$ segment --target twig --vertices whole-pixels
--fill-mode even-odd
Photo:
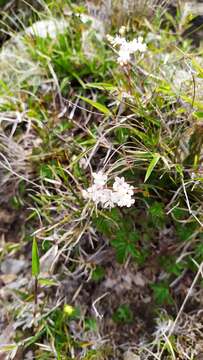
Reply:
[[[95,305],[103,298],[110,293],[108,292],[105,293],[95,300],[92,304],[93,309],[96,315],[96,317],[97,317],[101,320],[103,317],[104,316],[100,314],[97,309]]]

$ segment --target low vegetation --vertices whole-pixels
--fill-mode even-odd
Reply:
[[[179,359],[200,360],[202,355],[203,325],[201,316],[203,247],[202,243],[203,205],[203,151],[203,91],[202,44],[194,45],[193,39],[183,36],[192,17],[178,7],[174,16],[164,4],[155,6],[149,1],[136,14],[119,6],[104,15],[99,13],[99,6],[84,1],[47,1],[36,6],[24,4],[23,12],[19,6],[15,16],[13,7],[2,10],[2,46],[0,54],[0,187],[1,199],[0,222],[1,239],[0,252],[0,303],[0,359],[58,359],[111,360]]]

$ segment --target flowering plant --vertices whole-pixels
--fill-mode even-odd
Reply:
[[[116,206],[123,207],[129,207],[133,205],[135,201],[132,197],[134,192],[133,187],[127,183],[123,177],[116,177],[114,181],[112,190],[106,186],[108,178],[101,170],[97,173],[93,173],[94,180],[93,185],[88,188],[87,190],[83,190],[83,197],[86,199],[92,200],[96,205],[100,205],[104,208],[112,208]]]
[[[146,45],[147,44],[143,43],[143,38],[141,37],[135,38],[131,41],[127,41],[123,36],[117,35],[114,37],[110,36],[112,35],[107,35],[107,39],[111,44],[114,48],[118,46],[118,55],[117,62],[122,66],[124,66],[130,63],[133,53],[134,55],[137,51],[141,52],[145,52],[146,50]],[[120,33],[123,34],[123,28],[122,26]]]

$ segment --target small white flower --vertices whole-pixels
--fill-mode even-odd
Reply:
[[[107,35],[106,37],[107,39],[112,45],[112,46],[116,47],[115,46],[121,45],[125,42],[125,38],[124,38],[119,35],[117,35],[114,37],[108,34]]]
[[[116,206],[124,207],[123,206],[129,207],[133,205],[135,201],[132,197],[134,192],[132,186],[127,183],[123,176],[122,178],[116,177],[113,186],[113,190],[106,187],[107,179],[107,175],[103,174],[100,170],[98,173],[93,173],[94,182],[92,186],[87,189],[82,191],[82,196],[83,194],[84,199],[88,199],[93,201],[96,205],[100,205],[104,208],[112,208]]]
[[[119,33],[122,37],[124,35],[126,31],[126,27],[125,26],[121,26],[119,30]]]
[[[103,208],[111,208],[115,207],[115,203],[113,199],[113,194],[111,190],[109,189],[103,189],[103,191],[101,195],[100,201]]]
[[[138,39],[135,39],[128,43],[129,52],[132,54],[136,52],[137,51],[143,52],[146,51],[146,45],[147,44],[143,43],[143,39],[142,37],[138,37]]]
[[[139,47],[137,39],[134,39],[128,43],[128,50],[130,54],[132,54],[139,50]]]
[[[114,46],[112,47],[120,47],[118,50],[118,55],[117,62],[122,66],[127,65],[131,60],[131,55],[136,53],[137,51],[142,52],[146,51],[146,45],[147,44],[143,43],[143,38],[141,37],[136,38],[129,42],[123,37],[119,36],[121,35],[117,35],[114,37],[108,35],[107,38],[109,42]]]
[[[138,50],[141,52],[145,52],[147,48],[146,43],[143,43],[143,37],[138,37],[137,42]]]
[[[124,177],[121,178],[117,177],[116,177],[113,185],[113,189],[116,191],[118,191],[125,186],[126,183]]]
[[[93,201],[97,204],[100,202],[103,195],[103,188],[101,186],[94,184],[93,183],[92,187],[89,188],[88,191],[90,195],[90,199],[91,197]]]
[[[111,43],[112,43],[114,38],[112,38],[114,37],[109,34],[107,34],[106,37],[110,44]]]
[[[117,205],[121,207],[125,206],[130,207],[133,203],[134,205],[135,200],[133,199],[132,198],[134,191],[133,192],[133,187],[126,183],[124,177],[121,178],[117,177],[116,176],[113,186],[113,190],[115,191],[113,199],[113,201],[117,203]]]
[[[99,173],[94,173],[92,174],[94,179],[94,184],[101,186],[105,185],[107,181],[107,175],[103,174],[103,172],[101,171],[97,172]]]
[[[131,198],[131,195],[127,194],[122,194],[122,197],[121,195],[117,202],[117,205],[120,207],[131,207],[135,202],[135,200]]]
[[[80,18],[82,23],[86,24],[87,23],[90,21],[91,21],[91,20],[90,16],[87,15],[83,13],[78,15],[80,16]]]
[[[89,195],[88,191],[83,189],[82,191],[82,195],[85,200],[89,199]]]
[[[120,46],[125,46],[126,44],[126,39],[123,37],[118,36],[120,35],[116,35],[114,39],[113,37],[112,45],[115,47],[119,45]]]
[[[119,57],[118,55],[117,62],[122,66],[127,65],[130,61],[131,60],[130,55],[131,54],[127,51],[126,50],[126,49],[121,48],[118,53]]]
[[[133,187],[131,186],[127,183],[126,184],[125,180],[123,176],[122,178],[116,177],[113,186],[114,191],[115,191],[121,194],[126,194],[124,193],[131,195],[129,196],[133,195]]]

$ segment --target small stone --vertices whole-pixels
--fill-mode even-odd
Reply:
[[[13,259],[9,258],[2,262],[1,266],[1,270],[3,274],[17,274],[21,272],[25,267],[26,263],[25,260],[15,259]]]
[[[144,278],[140,272],[137,272],[134,278],[134,282],[137,286],[144,287],[146,283]]]

